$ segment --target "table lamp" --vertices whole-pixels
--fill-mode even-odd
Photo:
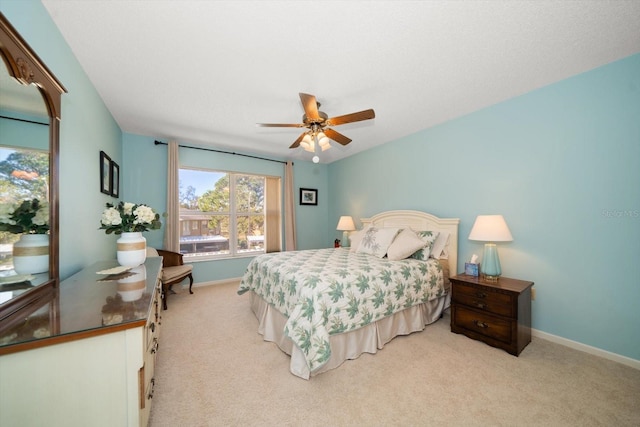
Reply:
[[[341,216],[336,229],[343,232],[342,247],[350,247],[349,238],[349,231],[353,231],[356,230],[353,220],[351,216]]]
[[[481,272],[485,277],[486,280],[493,281],[497,281],[502,272],[496,244],[492,242],[504,242],[514,240],[502,215],[479,215],[476,219],[469,236],[469,240],[480,241],[486,242],[484,248],[483,258],[481,264]]]

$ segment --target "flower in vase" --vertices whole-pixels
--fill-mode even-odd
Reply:
[[[161,227],[160,215],[156,213],[153,209],[144,204],[138,204],[127,202],[121,202],[117,205],[107,203],[106,208],[102,214],[100,229],[104,229],[107,234],[120,234],[124,232],[141,232],[158,229]]]

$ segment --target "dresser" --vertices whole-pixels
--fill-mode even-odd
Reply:
[[[450,278],[452,289],[451,312],[451,331],[502,349],[511,354],[518,356],[521,352],[531,341],[531,290],[533,282],[501,277],[495,282],[485,280],[480,277],[465,275],[458,275]]]
[[[120,275],[102,275],[97,273],[118,266],[115,260],[95,263],[62,282],[52,298],[26,318],[13,320],[8,328],[0,329],[0,425],[5,426],[147,426],[155,384],[155,361],[158,352],[161,320],[161,287],[159,279],[162,263],[162,257],[147,258],[144,264]]]

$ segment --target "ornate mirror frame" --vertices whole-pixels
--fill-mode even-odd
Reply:
[[[59,135],[61,115],[61,95],[67,91],[1,12],[0,15],[0,55],[10,76],[22,85],[35,85],[41,94],[49,116],[49,173],[50,233],[49,280],[8,303],[12,306],[12,311],[21,307],[39,297],[38,288],[57,289],[59,280],[59,193],[58,189],[59,181]],[[0,309],[0,319],[3,311],[7,314],[6,310]]]

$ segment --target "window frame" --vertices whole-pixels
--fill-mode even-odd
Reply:
[[[229,176],[229,210],[217,212],[210,211],[204,212],[200,211],[199,214],[211,217],[218,215],[228,216],[229,220],[229,249],[223,253],[203,255],[199,255],[197,253],[183,253],[185,262],[194,262],[252,257],[266,253],[266,245],[263,244],[262,250],[245,250],[239,251],[238,246],[237,216],[261,216],[263,220],[263,235],[266,235],[267,212],[266,201],[263,201],[262,213],[242,212],[238,213],[236,210],[236,177],[241,176],[249,176],[262,178],[264,191],[266,191],[267,179],[272,176],[266,174],[262,174],[197,167],[193,167],[181,165],[179,168],[179,174],[183,170],[195,171],[214,174],[221,174]],[[182,227],[178,225],[180,232],[180,237],[182,237]],[[182,216],[178,215],[178,223],[181,223]],[[214,185],[206,190],[212,190]],[[199,219],[198,224],[202,223]]]

